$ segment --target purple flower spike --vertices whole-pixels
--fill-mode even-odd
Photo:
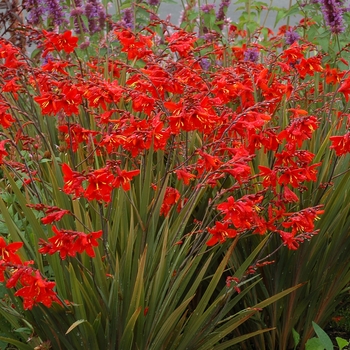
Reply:
[[[300,36],[297,32],[293,31],[287,31],[285,34],[285,40],[286,44],[291,45],[298,40],[299,40]]]
[[[226,11],[230,4],[231,0],[222,0],[222,2],[220,4],[219,9],[216,15],[216,21],[219,22],[224,21],[225,19],[225,15]],[[220,24],[219,27],[221,29],[223,28],[223,24]]]
[[[342,15],[344,10],[342,7],[342,1],[340,0],[319,0],[321,7],[322,12],[327,25],[330,29],[332,33],[337,34],[344,32],[345,28],[344,29],[343,17]]]
[[[42,0],[27,0],[24,4],[26,9],[29,13],[28,18],[28,23],[35,25],[39,24],[43,15],[45,11],[45,5]]]
[[[209,4],[207,5],[203,5],[199,8],[205,13],[209,13],[210,11],[214,9],[215,5],[213,4]]]
[[[126,28],[133,29],[134,27],[134,17],[132,8],[128,8],[122,11],[123,15],[122,16],[122,23]]]
[[[58,26],[65,22],[65,16],[62,7],[59,2],[60,1],[54,0],[46,0],[47,9],[48,17],[52,18],[53,24],[56,26]]]
[[[208,71],[211,65],[211,61],[207,58],[202,58],[199,63],[200,63],[201,68],[205,71]]]
[[[244,61],[257,62],[259,58],[259,51],[255,48],[249,48],[245,51],[244,56]]]

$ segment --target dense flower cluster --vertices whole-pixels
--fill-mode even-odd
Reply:
[[[16,148],[39,150],[43,143],[18,126],[25,121],[12,117],[13,103],[7,96],[30,98],[47,121],[55,117],[59,155],[66,160],[60,162],[63,179],[62,192],[76,200],[98,203],[101,208],[109,205],[117,191],[133,191],[132,183],[149,176],[155,196],[163,198],[158,210],[164,220],[185,209],[192,193],[206,188],[214,194],[207,204],[216,212],[210,221],[197,221],[209,247],[248,232],[259,235],[274,233],[290,249],[297,249],[300,243],[316,234],[314,222],[323,211],[319,206],[296,210],[294,204],[299,202],[299,193],[305,191],[305,184],[317,181],[317,169],[321,164],[306,147],[320,123],[320,118],[297,106],[283,110],[284,125],[279,124],[278,110],[288,101],[298,101],[308,89],[313,89],[311,77],[317,72],[330,84],[342,84],[338,90],[347,100],[350,94],[349,83],[336,68],[322,67],[321,56],[307,54],[315,48],[309,43],[299,44],[297,35],[293,32],[286,34],[290,46],[266,65],[259,61],[259,48],[231,49],[233,59],[227,67],[214,64],[223,59],[223,48],[216,44],[203,58],[199,48],[202,43],[195,34],[179,29],[165,34],[163,52],[159,55],[155,47],[156,35],[151,26],[134,34],[131,9],[125,9],[123,26],[115,26],[113,33],[114,53],[109,57],[92,58],[85,64],[75,61],[72,54],[77,49],[78,39],[69,30],[61,34],[44,31],[35,38],[41,41],[42,58],[50,56],[45,64],[37,67],[24,58],[20,51],[4,39],[0,41],[0,68],[2,79],[0,106],[0,122],[2,129],[0,145],[0,164],[11,169],[18,169],[27,176],[26,187],[34,192],[40,179],[34,166],[21,167],[13,160]],[[53,237],[40,240],[40,254],[59,254],[61,259],[69,259],[85,252],[93,259],[103,230],[84,232],[64,228],[63,219],[73,215],[70,209],[52,205],[30,203],[30,207],[44,213],[40,223],[52,226]],[[22,243],[8,244],[0,237],[0,277],[11,288],[20,283],[22,287],[15,294],[24,298],[24,308],[31,308],[38,302],[50,307],[53,301],[61,303],[53,290],[55,283],[47,281],[39,272],[22,261],[17,252]],[[88,26],[91,33],[102,27],[102,15],[97,1],[87,1],[84,12],[89,19]],[[159,154],[166,169],[164,174],[145,174],[145,156],[151,152]],[[330,137],[331,147],[339,157],[350,151],[349,133]],[[268,155],[269,160],[253,169],[253,161],[260,154]],[[223,19],[229,1],[222,1],[217,19]],[[81,3],[76,1],[75,20],[82,14]],[[292,84],[296,77],[301,81],[299,85]],[[78,154],[83,161],[76,162]],[[56,3],[51,1],[52,12]]]

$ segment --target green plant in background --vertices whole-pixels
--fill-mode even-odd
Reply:
[[[330,338],[325,331],[322,330],[316,323],[312,322],[317,337],[310,338],[305,345],[305,350],[334,350],[333,344]],[[344,348],[349,345],[349,341],[339,337],[336,337],[336,340],[339,350],[345,349]],[[299,344],[300,338],[299,334],[293,329],[293,337],[295,345],[294,349],[296,349],[298,344]]]

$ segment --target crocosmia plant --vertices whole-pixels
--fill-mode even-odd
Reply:
[[[4,37],[0,39],[0,161],[2,177],[0,183],[0,272],[1,294],[0,311],[4,326],[0,340],[21,349],[227,349],[252,337],[275,331],[275,325],[242,331],[241,325],[284,296],[303,287],[301,281],[263,297],[246,299],[261,282],[261,275],[267,265],[278,265],[277,253],[287,255],[316,240],[320,230],[317,221],[327,214],[325,198],[343,181],[347,181],[350,146],[349,120],[346,108],[350,92],[350,78],[347,71],[325,59],[318,47],[289,28],[289,37],[266,30],[266,47],[253,40],[259,33],[241,29],[215,17],[214,8],[199,8],[200,28],[212,17],[211,37],[198,34],[196,27],[176,26],[160,19],[154,12],[158,2],[121,8],[119,21],[112,20],[101,3],[72,1],[71,18],[72,28],[67,30],[68,21],[54,0],[39,8],[27,1],[30,25],[21,25],[21,32],[31,44],[31,53]],[[196,12],[189,6],[184,15]],[[142,20],[135,26],[136,12]],[[247,41],[242,47],[235,44],[240,40]]]

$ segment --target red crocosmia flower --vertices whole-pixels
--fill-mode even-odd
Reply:
[[[282,174],[279,178],[277,183],[287,185],[289,184],[293,186],[291,187],[298,188],[300,184],[300,183],[306,180],[306,176],[304,174],[304,169],[300,168],[285,168],[282,170]]]
[[[122,186],[123,190],[126,191],[130,190],[130,181],[136,176],[140,173],[140,170],[134,170],[130,171],[122,170],[118,167],[116,167],[117,175],[114,180],[112,184],[113,187],[117,188],[121,186]]]
[[[349,100],[350,90],[350,77],[348,77],[341,85],[339,89],[338,88],[338,92],[342,92],[344,95],[346,102],[350,101]]]
[[[114,179],[113,175],[108,168],[102,168],[94,171],[88,174],[87,179],[89,183],[84,193],[84,197],[90,200],[96,200],[101,201],[110,202],[111,198],[111,193],[113,188],[112,185]]]
[[[43,114],[52,115],[56,114],[63,108],[64,104],[61,98],[52,93],[43,93],[42,95],[34,97],[34,99],[40,106]]]
[[[322,72],[323,70],[322,66],[321,65],[321,57],[320,57],[314,56],[316,57],[310,57],[306,59],[302,58],[299,63],[295,65],[299,73],[301,78],[303,79],[308,75],[313,76],[315,72]]]
[[[326,64],[325,69],[323,76],[325,76],[326,80],[326,84],[336,84],[340,83],[345,73],[344,72],[340,72],[338,69],[334,68],[330,68],[329,64]]]
[[[337,156],[340,156],[350,152],[350,132],[348,132],[348,133],[342,136],[331,136],[330,139],[332,143],[332,144],[330,147],[330,148],[335,150]]]
[[[295,213],[285,213],[284,215],[290,218],[281,225],[286,228],[291,228],[294,235],[305,232],[314,232],[314,221],[319,219],[318,215],[324,213],[324,210],[320,210],[318,206],[314,208],[308,208]]]
[[[7,156],[8,154],[5,148],[5,144],[9,141],[7,140],[3,140],[1,141],[0,142],[0,164],[3,164],[3,157]]]
[[[197,39],[194,33],[189,33],[183,30],[179,30],[181,31],[174,32],[173,34],[166,38],[166,39],[169,43],[169,47],[172,52],[178,52],[181,57],[187,57],[193,48],[195,43]]]
[[[80,173],[72,170],[68,165],[64,163],[62,166],[62,170],[64,175],[64,180],[65,184],[63,188],[63,191],[67,194],[74,194],[76,198],[79,198],[82,194],[84,190],[82,186],[82,182],[87,178]]]
[[[286,139],[287,143],[292,145],[296,145],[300,147],[302,146],[303,141],[311,138],[312,134],[318,127],[319,123],[314,115],[306,117],[294,119],[290,126],[289,126],[278,134],[278,139],[282,140]]]
[[[16,265],[21,265],[22,263],[21,259],[20,258],[17,254],[17,250],[21,248],[24,244],[21,242],[16,242],[8,244],[5,242],[4,238],[0,237],[0,258],[2,261]]]
[[[86,234],[82,232],[75,231],[69,230],[58,230],[54,225],[52,229],[55,235],[54,237],[49,238],[49,243],[40,238],[39,245],[42,247],[38,250],[42,254],[47,254],[47,253],[51,255],[57,252],[60,252],[60,257],[63,261],[68,256],[74,257],[78,253],[83,253],[84,251],[91,257],[95,256],[93,249],[94,246],[98,246],[97,239],[102,236],[102,230]]]
[[[51,224],[52,222],[61,220],[63,216],[67,214],[71,214],[72,213],[68,210],[57,210],[59,211],[55,211],[48,214],[48,211],[45,213],[49,215],[47,215],[41,219],[41,222],[44,224]]]
[[[5,282],[5,272],[7,268],[7,264],[4,260],[0,259],[0,283],[3,282]]]
[[[15,121],[15,119],[8,113],[6,113],[8,109],[8,107],[0,103],[0,125],[2,125],[2,127],[6,129],[10,127]]]
[[[308,111],[298,108],[291,108],[287,110],[293,114],[289,117],[292,119],[298,118],[300,117],[307,116],[309,114]]]
[[[45,39],[43,45],[45,49],[44,53],[43,53],[42,57],[46,57],[46,56],[49,52],[57,50],[58,51],[64,50],[67,54],[73,52],[76,47],[77,47],[78,37],[76,37],[72,36],[72,32],[70,30],[65,32],[62,34],[57,34],[52,32],[48,32],[44,30],[43,29],[43,33],[45,37]]]
[[[284,187],[283,192],[283,200],[287,202],[298,202],[299,200],[298,196],[292,191],[287,187]]]
[[[317,170],[315,168],[321,165],[323,163],[321,162],[314,164],[310,166],[304,168],[304,174],[306,178],[306,181],[314,181],[314,183],[317,179]]]
[[[155,103],[155,99],[146,95],[147,94],[138,93],[134,93],[130,96],[132,96],[132,106],[133,110],[139,112],[143,112],[149,116],[151,115],[151,114],[154,110]]]
[[[276,231],[279,233],[284,245],[288,247],[288,249],[293,250],[297,250],[299,246],[300,242],[302,242],[302,239],[299,239],[294,236],[294,234],[280,230]]]
[[[59,131],[65,134],[64,137],[66,143],[68,147],[72,149],[75,153],[78,149],[80,144],[83,143],[89,144],[91,138],[98,134],[98,132],[92,130],[86,129],[82,127],[78,124],[72,124],[68,125],[66,124],[64,125],[60,125],[58,128]]]
[[[190,173],[185,170],[181,169],[179,169],[175,171],[178,179],[183,181],[185,185],[189,185],[191,180],[195,179],[196,177],[196,175]]]
[[[180,194],[178,190],[174,188],[170,187],[167,187],[165,193],[164,198],[160,211],[160,215],[164,215],[166,217],[173,206],[178,202],[180,198]]]
[[[227,222],[223,222],[216,221],[215,223],[215,227],[211,228],[208,228],[208,231],[212,236],[206,243],[207,246],[212,246],[218,243],[222,243],[226,241],[227,238],[233,238],[237,236],[237,231],[229,227],[230,224]]]
[[[228,221],[230,220],[237,229],[248,229],[252,227],[252,226],[256,224],[256,207],[255,202],[246,198],[242,198],[238,201],[235,201],[233,197],[231,196],[227,198],[227,202],[222,203],[217,206],[217,209],[221,211],[225,215],[224,220]],[[262,198],[257,200],[261,202]]]
[[[84,250],[91,258],[95,257],[95,253],[93,249],[93,247],[97,247],[98,245],[97,239],[101,237],[102,235],[102,230],[92,232],[88,234],[80,233],[79,233],[77,238],[73,247],[73,250],[77,250],[76,251],[81,254]]]
[[[56,284],[43,278],[37,269],[32,276],[32,273],[25,276],[21,276],[20,280],[23,286],[22,288],[15,292],[15,296],[19,296],[23,298],[23,305],[24,309],[32,309],[34,305],[41,303],[48,307],[51,307],[53,301],[61,305],[62,305],[61,301],[58,299],[57,295],[53,290]]]
[[[153,52],[147,49],[153,46],[152,39],[153,35],[149,36],[145,36],[140,34],[136,35],[130,31],[125,29],[120,32],[116,31],[114,32],[120,42],[122,46],[122,52],[127,52],[128,59],[141,58]]]
[[[68,62],[60,61],[53,62],[51,59],[49,59],[47,64],[43,65],[41,68],[42,71],[46,71],[55,72],[65,75],[68,75],[68,73],[63,69],[70,65]]]
[[[222,165],[222,161],[216,156],[213,156],[209,154],[205,153],[200,150],[199,149],[198,153],[201,157],[202,158],[197,161],[197,165],[196,170],[198,171],[198,175],[202,174],[204,170],[210,171],[211,170],[216,170]]]
[[[277,181],[277,176],[276,171],[275,171],[263,166],[258,166],[258,167],[260,171],[259,176],[261,176],[263,179],[263,183],[264,188],[269,188],[267,187],[271,186],[274,188],[276,187]]]
[[[2,90],[4,92],[12,92],[13,96],[17,101],[18,98],[18,94],[16,93],[20,90],[22,90],[21,86],[16,84],[16,83],[19,79],[20,78],[16,77],[10,80],[6,81],[7,82],[3,85]]]
[[[287,63],[294,63],[299,59],[304,58],[304,56],[302,52],[303,48],[304,47],[300,46],[297,42],[294,42],[290,47],[283,51],[281,58],[287,61]]]

